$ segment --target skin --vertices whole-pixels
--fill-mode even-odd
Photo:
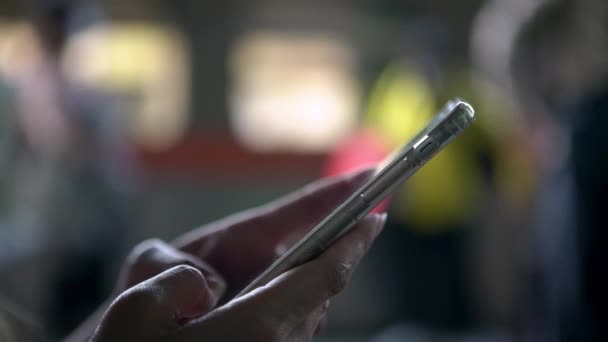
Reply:
[[[332,178],[313,183],[300,190],[269,204],[240,213],[202,227],[176,240],[170,245],[158,240],[146,241],[134,249],[121,273],[116,290],[119,294],[111,303],[67,340],[72,341],[87,340],[93,329],[87,327],[97,327],[92,336],[92,341],[272,341],[309,341],[326,323],[326,315],[330,299],[344,289],[356,267],[384,226],[386,215],[371,214],[339,239],[319,257],[285,273],[270,283],[236,299],[231,299],[249,281],[267,267],[292,242],[304,234],[370,177],[373,170],[366,169],[347,176]]]

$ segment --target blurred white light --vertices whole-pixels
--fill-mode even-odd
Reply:
[[[112,93],[116,93],[128,98],[134,106],[135,114],[129,122],[135,139],[141,144],[149,148],[158,149],[166,148],[176,142],[184,133],[188,126],[189,84],[190,65],[186,45],[181,35],[176,31],[164,26],[140,23],[112,23],[93,26],[77,34],[69,41],[64,58],[64,69],[70,79],[96,86]],[[132,108],[124,108],[125,112],[132,111]]]
[[[360,85],[355,75],[356,69],[353,50],[347,43],[333,36],[315,33],[254,32],[243,36],[234,47],[231,58],[232,87],[230,91],[231,117],[234,131],[241,142],[251,149],[258,151],[321,152],[331,148],[353,129],[357,121],[360,97]]]

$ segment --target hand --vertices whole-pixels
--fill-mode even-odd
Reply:
[[[352,230],[343,236],[319,257],[285,273],[270,283],[224,305],[199,318],[183,324],[193,317],[199,317],[209,310],[208,299],[210,290],[202,273],[193,267],[183,265],[172,268],[127,290],[116,299],[105,314],[92,340],[97,342],[114,341],[253,341],[310,341],[325,315],[327,301],[345,287],[359,262],[383,227],[386,216],[373,214],[367,217]]]
[[[198,299],[203,310],[200,314],[205,313],[215,307],[225,291],[225,282],[214,269],[199,259],[176,249],[160,240],[152,239],[143,242],[136,246],[130,254],[122,268],[114,292],[110,299],[68,336],[64,340],[68,342],[75,342],[88,341],[97,327],[108,307],[116,297],[130,288],[179,265],[187,265],[196,269],[205,279],[205,297]],[[182,323],[186,322],[188,318],[182,317]]]
[[[218,300],[224,295],[226,288],[226,278],[233,292],[237,291],[258,274],[287,249],[287,244],[296,240],[330,212],[368,179],[374,170],[368,168],[345,176],[329,178],[312,183],[302,189],[261,207],[252,209],[204,226],[177,239],[173,247],[158,239],[153,239],[142,242],[133,249],[123,267],[116,288],[117,294],[172,267],[184,264],[197,268],[202,274]]]
[[[217,302],[225,292],[230,292],[222,297],[225,301],[242,288],[249,281],[266,267],[279,255],[286,250],[288,244],[303,234],[345,199],[372,175],[373,169],[365,169],[351,175],[326,179],[312,184],[283,198],[261,207],[255,208],[202,227],[178,239],[173,245],[182,249],[180,252],[158,240],[147,241],[139,245],[130,256],[122,272],[116,288],[116,294],[120,294],[128,288],[175,266],[183,264],[196,267],[206,279],[206,283],[212,293],[207,299]],[[88,340],[108,305],[106,304],[68,337],[67,341],[77,341]]]
[[[206,262],[221,274],[226,281],[227,289],[226,298],[230,298],[267,267],[288,248],[291,243],[296,241],[347,198],[366,181],[370,178],[373,172],[371,167],[345,176],[329,178],[312,183],[302,189],[264,206],[248,210],[202,227],[177,239],[173,244],[184,251]]]

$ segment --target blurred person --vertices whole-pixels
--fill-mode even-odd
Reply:
[[[109,306],[104,306],[66,340],[71,341],[259,341],[309,341],[326,323],[326,312],[331,298],[343,290],[359,262],[383,228],[387,214],[370,214],[318,257],[283,274],[273,281],[239,298],[228,301],[253,278],[272,262],[295,235],[302,236],[361,185],[374,173],[369,168],[346,176],[319,181],[274,202],[226,218],[199,228],[179,238],[170,245],[158,240],[146,241],[134,249],[124,266],[116,285],[115,294],[108,300]],[[0,336],[14,337],[27,332],[21,330],[23,322],[10,309],[0,308]]]
[[[528,126],[527,141],[532,148],[541,176],[535,206],[534,230],[529,249],[528,293],[523,300],[522,320],[524,339],[534,341],[602,341],[607,339],[606,329],[603,325],[606,316],[606,304],[604,268],[606,235],[603,225],[603,203],[608,193],[605,153],[607,149],[604,137],[608,94],[608,5],[605,1],[585,0],[579,1],[558,0],[534,2],[493,1],[487,14],[484,45],[500,58],[486,58],[487,72],[503,79],[506,89],[514,93]],[[505,30],[497,30],[496,22],[505,24]],[[497,44],[505,45],[498,49]]]
[[[604,157],[608,150],[604,135],[608,95],[608,24],[608,4],[604,1],[585,0],[581,1],[549,1],[524,23],[516,38],[511,59],[514,87],[524,108],[539,131],[533,142],[543,163],[546,176],[539,193],[535,254],[534,291],[531,295],[537,305],[529,315],[533,339],[540,338],[557,341],[602,341],[608,338],[603,322],[606,318],[606,283],[603,263],[608,257],[602,244],[607,242],[602,215],[604,209],[603,202],[608,194],[608,182],[607,163]]]
[[[476,336],[480,330],[484,336],[501,335],[498,330],[506,328],[515,310],[511,300],[516,297],[516,268],[511,258],[519,237],[509,226],[523,223],[531,196],[535,173],[530,164],[530,154],[518,138],[517,122],[503,104],[507,101],[488,87],[483,92],[475,91],[473,71],[442,59],[440,53],[426,46],[439,39],[432,36],[428,39],[414,39],[400,56],[386,66],[373,86],[360,128],[330,154],[326,168],[327,174],[336,174],[380,159],[416,134],[445,102],[456,95],[472,103],[479,115],[475,125],[415,174],[395,195],[389,210],[391,214],[386,231],[377,243],[382,246],[369,258],[374,265],[361,270],[388,290],[378,295],[377,302],[390,307],[383,323],[390,320],[391,326],[377,336],[378,341],[394,339],[416,339]],[[386,264],[398,264],[401,272],[385,274]],[[487,287],[499,287],[499,298],[489,298]],[[424,55],[424,64],[417,62],[417,54]],[[494,229],[485,229],[490,220]]]
[[[126,196],[128,192],[130,159],[115,122],[114,99],[66,78],[62,69],[61,60],[79,2],[65,1],[35,1],[32,5],[32,26],[36,40],[36,52],[29,63],[16,73],[14,81],[15,93],[14,113],[10,113],[14,134],[4,163],[6,175],[12,174],[3,221],[14,233],[2,243],[9,247],[0,271],[3,276],[1,288],[4,293],[44,318],[43,323],[58,335],[73,327],[81,316],[101,300],[107,275],[112,272],[114,252],[123,249],[121,236],[126,232]]]

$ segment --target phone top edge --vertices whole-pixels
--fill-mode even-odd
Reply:
[[[466,113],[466,117],[470,122],[475,121],[476,117],[475,109],[474,109],[472,105],[460,98],[455,98],[450,101],[447,103],[454,103],[454,107],[453,110],[458,109],[464,109]]]
[[[464,107],[468,113],[468,118],[472,121],[476,119],[475,112],[474,108],[469,103],[462,101],[461,100],[460,105]]]
[[[467,118],[470,120],[475,120],[476,116],[475,115],[475,111],[472,105],[467,102],[461,98],[457,97],[449,101],[448,101],[444,107],[444,110],[453,111],[457,109],[463,109],[465,110],[467,114]]]

